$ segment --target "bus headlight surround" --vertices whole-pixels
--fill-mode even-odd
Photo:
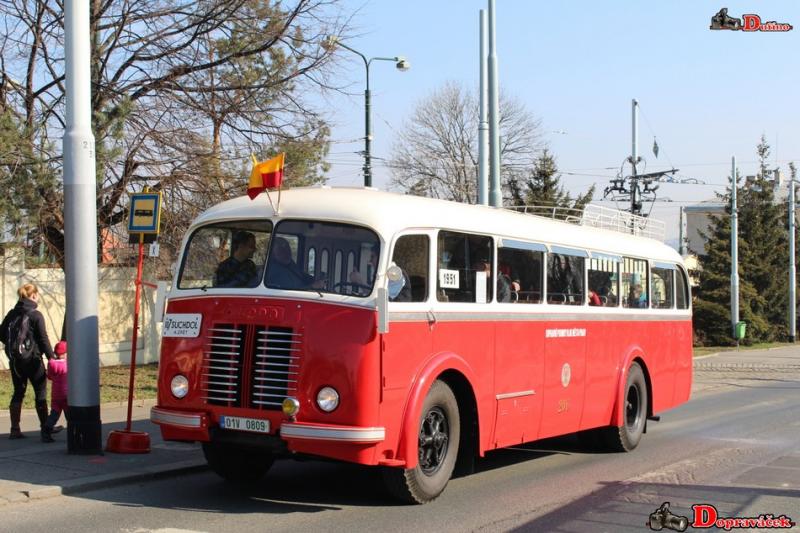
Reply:
[[[339,394],[333,387],[325,386],[319,390],[316,400],[319,408],[325,412],[332,412],[339,406]]]
[[[179,399],[183,398],[187,395],[189,387],[189,383],[187,378],[179,373],[173,377],[171,381],[170,388],[173,396]]]

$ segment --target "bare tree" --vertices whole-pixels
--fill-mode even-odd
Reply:
[[[311,87],[325,85],[330,53],[319,45],[326,35],[343,33],[345,24],[337,0],[92,0],[90,7],[93,130],[96,137],[98,232],[116,230],[127,215],[127,194],[150,184],[166,193],[164,222],[175,230],[162,241],[168,251],[175,248],[188,221],[209,205],[244,191],[250,152],[266,157],[286,147],[288,160],[299,163],[287,169],[287,182],[305,183],[323,180],[323,157],[327,150],[328,129],[322,117],[303,98]],[[16,198],[27,198],[28,204],[8,207],[26,213],[63,267],[63,233],[61,176],[61,138],[64,126],[64,24],[62,3],[43,0],[7,0],[0,5],[3,25],[0,40],[0,102],[18,122],[25,142],[26,164],[31,165],[30,194],[10,195],[0,202],[13,203]]]
[[[394,184],[408,193],[475,204],[477,198],[478,148],[478,101],[475,93],[455,82],[448,82],[419,103],[394,146],[390,164]],[[541,143],[540,121],[518,100],[501,93],[500,103],[501,181],[504,190],[508,191],[508,183],[523,169],[532,165]]]

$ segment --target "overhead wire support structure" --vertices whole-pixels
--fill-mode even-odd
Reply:
[[[664,179],[668,176],[674,176],[680,169],[671,169],[669,170],[640,174],[635,173],[626,177],[618,177],[612,180],[610,186],[606,187],[604,193],[604,197],[611,195],[619,195],[614,198],[621,200],[630,201],[630,211],[632,215],[645,216],[642,212],[643,202],[647,201],[653,203],[656,199],[656,192],[659,187],[661,182],[681,183],[673,179]]]

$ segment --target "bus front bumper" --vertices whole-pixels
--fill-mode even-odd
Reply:
[[[286,422],[281,425],[280,433],[282,438],[289,440],[303,440],[330,441],[346,443],[373,444],[382,442],[385,438],[385,427],[360,427],[291,422]]]
[[[197,441],[206,442],[210,440],[209,433],[209,417],[207,413],[186,411],[177,411],[156,406],[151,408],[150,421],[160,426],[163,438],[167,440]]]

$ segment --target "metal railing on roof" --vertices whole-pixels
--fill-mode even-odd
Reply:
[[[593,204],[589,204],[583,209],[579,209],[563,207],[534,205],[526,206],[517,206],[507,207],[511,210],[542,217],[559,220],[578,225],[607,229],[623,233],[651,238],[663,241],[665,237],[665,225],[663,221]]]

